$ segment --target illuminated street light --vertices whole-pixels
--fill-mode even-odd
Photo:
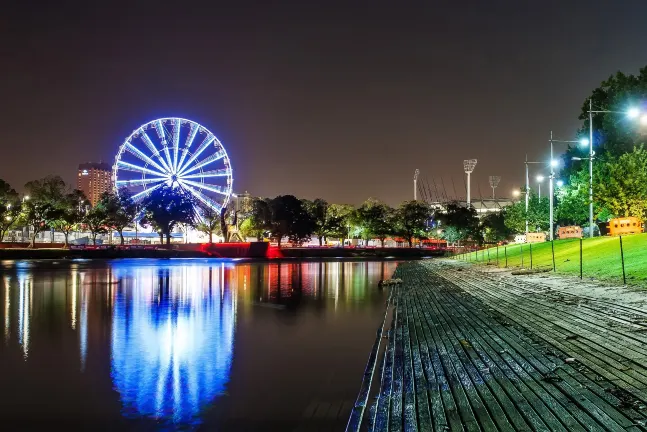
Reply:
[[[580,145],[584,147],[589,146],[590,142],[588,138],[583,138],[578,141]]]
[[[627,115],[630,119],[634,119],[638,117],[641,113],[639,109],[635,107],[632,108],[631,108],[627,111]]]
[[[558,180],[556,183],[557,187],[563,187],[564,183],[562,180]]]
[[[515,189],[512,193],[514,197],[519,197],[520,195],[520,191]]]
[[[557,160],[551,160],[550,165],[550,166],[554,168],[554,167],[558,167],[559,165],[559,161]]]

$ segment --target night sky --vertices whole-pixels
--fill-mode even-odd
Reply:
[[[234,166],[234,190],[264,197],[290,193],[302,197],[357,204],[371,195],[393,204],[412,197],[412,176],[417,167],[430,180],[443,178],[450,196],[452,176],[459,194],[464,194],[462,160],[470,157],[480,160],[473,175],[473,196],[489,195],[488,175],[503,176],[498,195],[507,195],[523,182],[523,159],[527,152],[530,159],[547,158],[550,129],[561,139],[573,139],[581,106],[592,89],[616,70],[634,74],[647,63],[647,2],[639,0],[525,1],[270,1],[204,2],[176,1],[85,2],[13,1],[0,12],[0,176],[21,191],[25,182],[52,173],[74,182],[77,164],[88,161],[112,161],[119,145],[138,126],[157,117],[178,116],[195,120],[211,130],[224,143]]]

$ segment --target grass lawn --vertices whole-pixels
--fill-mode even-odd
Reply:
[[[552,268],[553,264],[551,242],[529,244],[501,246],[487,249],[459,256],[459,259],[482,263],[498,264],[500,268],[506,266],[506,255],[508,267],[516,267],[531,268],[531,250],[532,252],[532,268]],[[622,281],[622,268],[619,237],[598,237],[582,240],[582,267],[583,277],[592,277],[603,280]],[[636,234],[622,237],[626,275],[628,283],[647,285],[647,234]],[[558,273],[580,275],[580,240],[576,239],[554,240],[555,267]]]

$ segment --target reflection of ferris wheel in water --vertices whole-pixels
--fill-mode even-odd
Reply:
[[[232,193],[233,176],[230,161],[223,145],[209,130],[195,122],[180,118],[161,118],[142,125],[131,134],[120,147],[113,166],[113,180],[116,190],[126,186],[132,193],[135,201],[140,201],[154,190],[164,185],[182,188],[191,194],[199,205],[210,207],[218,212],[227,205]]]

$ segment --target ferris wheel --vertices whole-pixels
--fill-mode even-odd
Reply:
[[[230,161],[224,146],[208,129],[193,121],[180,118],[161,118],[147,123],[136,129],[119,148],[113,167],[113,184],[117,190],[126,187],[132,192],[134,201],[140,201],[156,189],[164,185],[182,188],[194,196],[198,207],[208,206],[218,212],[227,205],[232,193],[233,176]]]

